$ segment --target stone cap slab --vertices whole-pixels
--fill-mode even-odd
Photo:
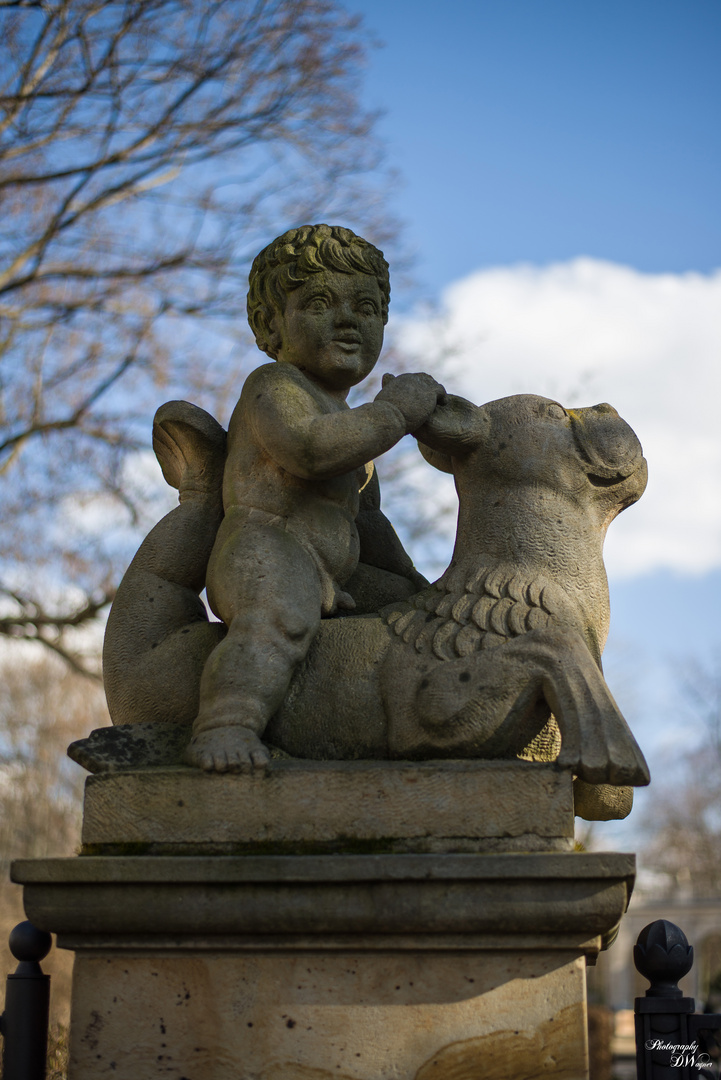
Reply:
[[[15,861],[11,879],[24,885],[26,912],[35,925],[78,943],[84,939],[117,943],[171,937],[179,948],[192,939],[246,939],[281,936],[322,942],[325,937],[362,935],[382,942],[383,936],[487,936],[499,942],[522,937],[548,949],[554,935],[585,941],[610,932],[627,907],[635,876],[635,856],[613,853],[436,855],[197,857],[85,857]]]
[[[263,854],[463,852],[502,850],[571,850],[574,828],[572,774],[551,764],[520,762],[435,761],[423,762],[326,762],[273,760],[265,771],[251,774],[210,774],[184,767],[98,774],[87,779],[83,831],[84,854]]]

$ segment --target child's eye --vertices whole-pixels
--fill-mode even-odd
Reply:
[[[367,315],[373,315],[377,314],[377,307],[375,303],[371,300],[363,301],[359,306],[359,310],[362,314]]]
[[[309,299],[307,307],[312,310],[322,310],[328,306],[328,301],[326,297],[322,295],[318,295]]]

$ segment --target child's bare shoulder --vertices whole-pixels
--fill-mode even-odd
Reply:
[[[312,384],[305,374],[291,364],[280,361],[276,361],[260,366],[248,375],[243,388],[243,395],[254,394],[263,391],[280,391],[289,386],[305,388],[310,392],[312,388]]]
[[[305,374],[289,363],[275,362],[256,368],[246,379],[238,406],[237,412],[246,416],[252,416],[259,422],[287,421],[294,414],[299,416],[312,415],[324,411],[318,399],[319,391]]]
[[[317,393],[308,377],[289,363],[273,362],[258,367],[248,375],[243,386],[240,398],[232,414],[229,426],[231,448],[239,441],[247,442],[253,432],[261,438],[260,432],[276,431],[292,425],[300,419],[316,416],[324,411],[317,399]]]

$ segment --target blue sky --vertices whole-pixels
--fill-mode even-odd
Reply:
[[[718,266],[721,238],[718,193],[721,188],[720,104],[721,100],[721,4],[716,0],[583,0],[346,0],[347,9],[364,15],[365,25],[383,45],[373,51],[365,82],[367,103],[385,112],[379,129],[387,142],[389,163],[399,169],[403,180],[394,204],[407,225],[407,239],[417,253],[419,277],[433,291],[481,266],[520,262],[546,263],[584,254],[629,264],[642,271],[708,271]]]
[[[379,130],[386,143],[389,164],[399,172],[392,205],[405,224],[405,241],[414,254],[418,291],[395,299],[396,332],[429,342],[425,354],[431,372],[438,325],[413,306],[422,295],[437,305],[446,330],[462,344],[444,377],[448,388],[479,401],[518,391],[546,393],[572,404],[614,403],[642,437],[652,477],[645,498],[612,526],[607,547],[612,604],[612,630],[606,655],[607,678],[653,765],[679,737],[675,669],[686,655],[721,656],[721,447],[716,410],[721,388],[721,4],[714,0],[583,0],[433,0],[345,0],[382,45],[372,52],[364,89],[367,105],[384,111]]]

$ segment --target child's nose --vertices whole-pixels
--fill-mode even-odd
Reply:
[[[357,314],[350,303],[343,303],[338,306],[337,311],[336,320],[339,325],[356,325],[358,317]]]

